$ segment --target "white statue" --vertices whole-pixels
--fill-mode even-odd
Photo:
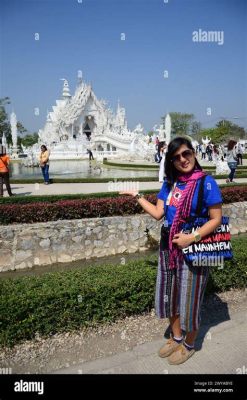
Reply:
[[[7,142],[4,131],[3,133],[2,138],[2,144],[6,149],[7,151]]]
[[[138,124],[137,125],[133,131],[135,134],[142,134],[144,130],[144,129],[140,123]]]
[[[210,143],[211,139],[212,138],[208,138],[207,135],[205,139],[202,138],[202,143],[206,145],[206,146]]]
[[[16,115],[13,111],[10,116],[11,132],[13,148],[16,148],[17,146],[17,120]]]
[[[17,139],[17,120],[16,115],[13,111],[10,116],[11,132],[13,146],[12,144],[12,155],[11,153],[12,158],[18,158],[18,154]]]
[[[166,142],[168,145],[171,139],[171,118],[169,114],[167,114],[165,120],[165,132],[166,138]]]

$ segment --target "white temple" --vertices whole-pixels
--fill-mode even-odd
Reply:
[[[51,108],[54,110],[48,113],[46,123],[43,129],[38,131],[39,137],[39,143],[34,145],[33,149],[37,154],[41,144],[45,144],[50,150],[50,159],[62,159],[81,158],[88,157],[87,149],[92,150],[94,155],[99,159],[104,157],[113,158],[117,158],[121,155],[123,159],[131,159],[131,155],[138,153],[136,158],[153,158],[154,144],[147,142],[147,135],[144,134],[142,126],[139,123],[133,131],[128,130],[125,109],[118,104],[115,116],[104,100],[99,100],[94,93],[91,85],[83,82],[81,78],[73,96],[71,96],[68,81],[63,79],[64,83],[63,86],[62,99],[56,101],[56,105]]]

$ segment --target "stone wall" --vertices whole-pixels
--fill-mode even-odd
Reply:
[[[139,214],[132,216],[122,216],[74,220],[53,221],[44,223],[11,225],[7,226],[0,226],[0,272],[10,270],[31,268],[36,265],[47,265],[59,262],[68,262],[117,254],[130,253],[146,250],[159,241],[160,233],[160,228],[163,221],[156,221],[147,214]],[[247,202],[239,202],[223,206],[223,214],[231,217],[231,233],[235,234],[247,232]]]

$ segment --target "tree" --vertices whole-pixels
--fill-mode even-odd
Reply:
[[[29,134],[22,138],[21,139],[21,144],[26,147],[29,147],[33,145],[38,142],[39,137],[37,132],[32,133],[34,134]]]
[[[24,127],[20,121],[18,121],[17,124],[17,130],[18,132],[21,136],[27,133],[27,129]]]
[[[7,141],[7,144],[10,145],[12,144],[11,127],[7,112],[6,113],[5,106],[8,104],[10,104],[10,100],[9,97],[7,97],[0,99],[0,137],[1,139],[4,133]],[[18,121],[17,124],[17,131],[21,136],[26,133],[27,133],[27,129],[24,127],[20,121]],[[17,138],[17,144],[19,147],[22,142],[22,139],[19,135]]]
[[[194,135],[199,134],[201,130],[201,123],[197,121],[193,121],[191,127],[191,134]]]
[[[174,135],[189,135],[190,131],[190,127],[194,118],[194,114],[189,114],[177,112],[171,112],[170,114],[169,112],[171,119],[171,134]],[[165,125],[165,117],[166,116],[162,117],[163,124]]]
[[[228,132],[226,127],[222,126],[221,127],[211,128],[202,130],[200,133],[200,139],[206,137],[211,138],[211,143],[216,144],[220,144],[226,141],[226,139]]]
[[[244,139],[246,136],[246,132],[244,128],[237,125],[227,120],[220,120],[215,126],[221,129],[225,129],[227,133],[226,136],[227,139],[234,138],[237,140],[240,139]]]

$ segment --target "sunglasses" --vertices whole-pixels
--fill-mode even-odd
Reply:
[[[193,151],[188,149],[177,155],[172,157],[171,159],[171,163],[172,161],[173,163],[181,161],[181,155],[184,158],[189,159],[193,157]]]

